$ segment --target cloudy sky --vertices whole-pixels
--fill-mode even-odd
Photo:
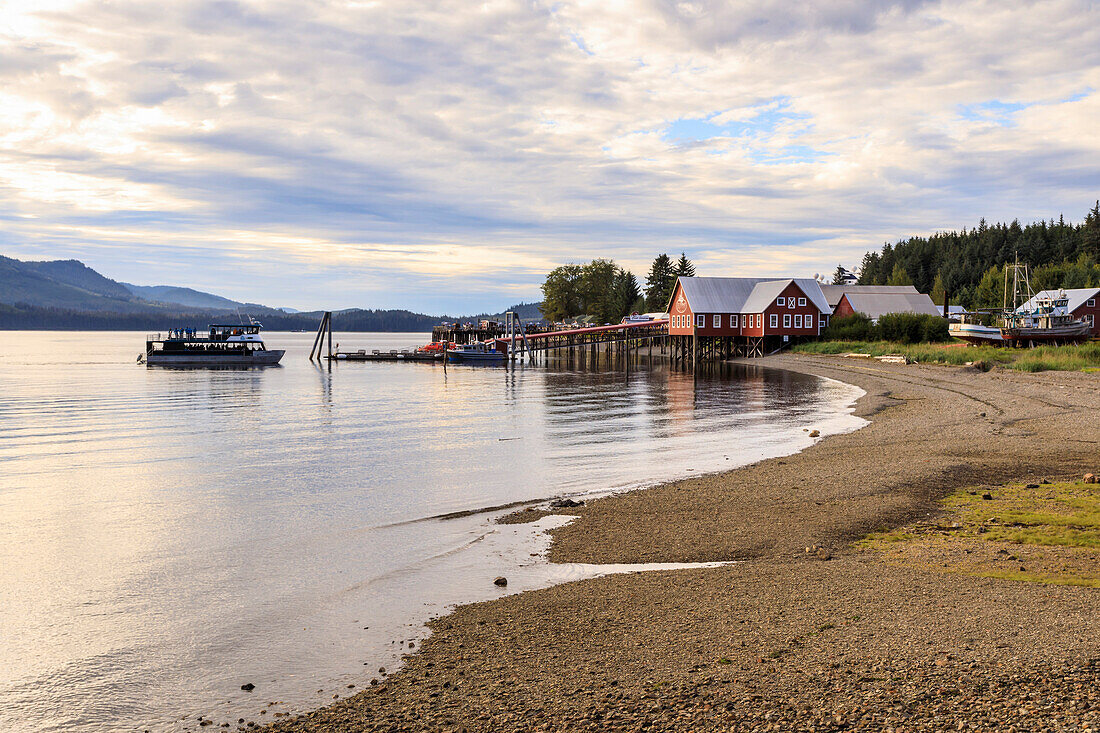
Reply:
[[[432,312],[492,309],[535,298],[544,273],[559,264],[609,256],[642,277],[655,253],[686,251],[703,275],[807,275],[857,263],[865,250],[905,236],[1002,219],[1082,218],[1100,194],[1100,5],[1094,2],[895,2],[764,0],[750,3],[590,0],[290,1],[176,0],[169,2],[10,0],[0,3],[0,214],[4,230],[0,253],[24,259],[78,258],[115,279],[146,284],[181,284],[272,305],[299,307],[403,307]]]

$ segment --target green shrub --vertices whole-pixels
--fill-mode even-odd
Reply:
[[[831,319],[828,325],[822,332],[822,339],[830,341],[864,341],[877,340],[876,329],[869,318],[861,314],[850,315]]]
[[[906,313],[883,314],[878,320],[877,327],[881,339],[888,341],[906,344],[926,342],[942,342],[950,339],[946,320],[937,315]]]

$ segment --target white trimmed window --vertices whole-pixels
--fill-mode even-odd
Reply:
[[[794,318],[794,327],[800,330],[803,326],[803,318],[801,314],[796,314]]]
[[[701,328],[701,327],[705,327],[705,314],[698,314],[696,319],[697,323],[696,325]]]
[[[1090,307],[1095,307],[1096,303],[1096,299],[1092,298],[1087,300],[1087,306]]]
[[[791,328],[791,314],[784,314],[783,323],[785,328]]]
[[[781,307],[785,306],[785,298],[783,297],[778,297],[776,302],[779,307]]]
[[[714,314],[713,317],[713,328],[720,328],[722,319],[720,314]]]
[[[802,297],[798,298],[798,305],[800,306],[804,306],[808,303],[807,302],[806,298]]]
[[[756,317],[756,325],[759,329],[763,327],[763,314],[757,314]]]
[[[731,314],[729,318],[731,328],[738,328],[738,316],[735,314]]]
[[[793,297],[787,298],[788,308],[793,310],[796,306],[796,299]]]
[[[772,328],[776,328],[778,325],[778,315],[773,313],[774,314],[770,314],[769,321],[769,326]]]
[[[1085,319],[1090,326],[1094,325],[1094,315],[1090,314],[1085,315]]]
[[[828,323],[828,317],[822,314],[819,318],[819,328],[826,328]]]

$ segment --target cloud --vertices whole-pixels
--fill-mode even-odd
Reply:
[[[0,43],[0,216],[8,222],[6,255],[79,258],[121,280],[202,286],[241,299],[305,307],[321,304],[454,310],[463,303],[497,307],[537,295],[542,272],[558,263],[610,256],[642,273],[655,253],[685,251],[713,274],[810,274],[857,263],[864,250],[912,234],[972,225],[978,219],[1080,217],[1096,197],[1100,141],[1092,131],[1100,103],[1100,8],[1071,0],[1016,5],[988,2],[837,2],[825,6],[782,0],[755,3],[581,0],[457,2],[216,1],[56,2],[8,10]]]

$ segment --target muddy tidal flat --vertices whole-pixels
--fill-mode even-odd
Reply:
[[[1100,468],[1100,379],[1091,374],[984,372],[964,368],[847,363],[839,359],[789,355],[760,360],[759,364],[834,378],[866,389],[857,411],[872,422],[860,431],[828,438],[799,454],[564,509],[580,519],[554,532],[552,560],[600,563],[742,561],[722,568],[606,576],[463,607],[434,623],[432,637],[391,677],[377,672],[364,678],[363,690],[317,712],[274,722],[273,731],[288,731],[867,730],[1100,731],[1100,588],[962,573],[956,564],[896,562],[863,538],[949,517],[951,494],[990,487],[1075,481]]]

